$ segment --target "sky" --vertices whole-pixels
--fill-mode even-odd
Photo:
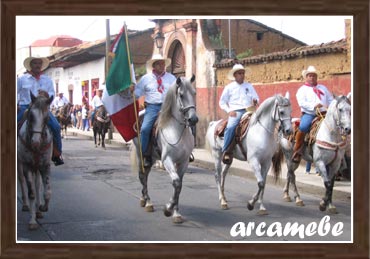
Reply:
[[[52,36],[59,35],[69,35],[77,38],[83,41],[93,41],[106,38],[106,20],[109,19],[110,23],[110,34],[117,34],[125,22],[128,28],[134,30],[144,30],[155,26],[149,19],[158,19],[158,17],[142,16],[16,16],[16,49],[30,45],[35,41],[41,39],[46,39]],[[344,19],[349,19],[353,17],[349,16],[224,16],[220,17],[204,16],[173,16],[165,17],[161,16],[161,18],[178,19],[184,18],[223,19],[253,19],[275,29],[280,31],[309,45],[319,44],[339,40],[345,37],[345,32]]]

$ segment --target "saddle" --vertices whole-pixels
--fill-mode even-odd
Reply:
[[[316,140],[316,136],[319,128],[323,119],[324,117],[325,119],[325,113],[322,113],[322,117],[318,116],[313,120],[311,124],[309,133],[306,134],[304,140],[305,144],[309,146],[311,146]],[[293,132],[289,137],[288,139],[292,144],[295,139],[295,137],[299,129],[300,121],[300,119],[298,119],[294,122],[293,123]]]
[[[249,126],[249,122],[252,115],[252,113],[246,113],[241,119],[238,125],[235,130],[235,135],[236,143],[240,143],[244,136],[246,135],[248,126]],[[227,125],[228,120],[227,119],[223,119],[216,125],[215,130],[214,134],[215,136],[216,137],[220,137],[220,138],[224,137],[224,133]]]

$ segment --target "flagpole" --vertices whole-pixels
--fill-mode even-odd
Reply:
[[[111,59],[109,55],[110,45],[110,40],[111,42],[110,35],[110,20],[108,19],[106,19],[106,50],[105,69],[105,82],[107,81],[107,77],[109,69],[110,69]],[[112,121],[111,119],[110,124],[108,130],[108,139],[113,139],[113,132],[112,128],[113,126]],[[107,92],[107,89],[106,90]]]
[[[138,143],[140,156],[141,166],[142,172],[145,173],[143,157],[141,142],[141,136],[139,124],[138,115],[138,110],[136,104],[136,98],[133,90],[132,94],[134,107],[135,114],[136,126],[138,137]],[[128,56],[129,65],[131,66],[131,62],[129,44],[127,44],[126,45]],[[124,23],[125,33],[125,39],[127,43],[129,42],[128,40],[128,36],[126,23]],[[132,73],[130,73],[130,80],[132,83]],[[130,70],[131,72],[131,69]]]

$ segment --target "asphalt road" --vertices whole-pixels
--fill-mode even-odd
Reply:
[[[179,207],[185,222],[177,225],[163,215],[162,208],[168,202],[173,191],[170,177],[162,169],[153,169],[149,177],[149,194],[154,205],[154,212],[149,213],[139,206],[139,200],[141,193],[141,186],[136,172],[132,172],[128,149],[108,144],[106,149],[96,148],[91,140],[76,136],[69,136],[63,142],[65,165],[56,167],[52,165],[51,181],[52,189],[52,196],[49,210],[39,222],[40,226],[38,230],[28,231],[28,223],[29,214],[20,210],[21,206],[20,191],[18,187],[17,212],[17,240],[21,242],[36,241],[56,242],[61,241],[79,241],[158,242],[184,242],[188,241],[203,242],[263,242],[284,242],[289,241],[300,242],[351,241],[351,204],[349,199],[338,200],[334,199],[338,214],[332,215],[319,211],[318,206],[322,191],[318,195],[301,193],[306,207],[298,207],[294,204],[282,201],[282,188],[269,182],[265,191],[264,199],[269,215],[261,216],[257,215],[257,204],[253,212],[246,209],[246,203],[257,190],[257,183],[253,180],[230,174],[226,179],[225,191],[230,209],[221,211],[213,171],[192,166],[184,177]],[[289,231],[289,225],[296,223],[297,232]]]

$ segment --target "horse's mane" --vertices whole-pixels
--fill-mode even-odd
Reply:
[[[175,83],[171,86],[169,88],[166,94],[166,96],[164,101],[162,104],[161,111],[158,118],[158,127],[156,128],[161,128],[165,126],[170,119],[171,117],[172,108],[171,110],[173,104],[176,100],[176,96],[177,92],[176,82],[173,82]]]
[[[49,98],[48,98],[44,96],[40,95],[35,98],[33,104],[32,102],[32,106],[38,109],[45,109],[45,107],[48,107],[49,103],[48,104]]]
[[[275,99],[275,96],[267,98],[265,101],[263,101],[251,118],[250,122],[250,126],[251,126],[257,123],[257,122],[260,118],[267,107],[271,106],[271,103],[273,103]]]
[[[251,118],[250,125],[254,125],[259,120],[262,115],[262,113],[272,105],[273,105],[276,99],[278,100],[279,104],[285,105],[289,105],[290,103],[289,99],[284,98],[282,95],[278,94],[275,95],[266,99],[258,108]]]

